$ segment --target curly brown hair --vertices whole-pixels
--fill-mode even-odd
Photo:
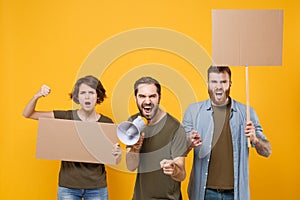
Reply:
[[[77,104],[79,104],[78,96],[79,90],[80,85],[84,83],[85,84],[96,90],[97,96],[97,104],[99,104],[103,102],[106,97],[106,91],[103,86],[100,80],[95,77],[91,75],[88,75],[77,80],[71,93],[70,94],[70,98]]]

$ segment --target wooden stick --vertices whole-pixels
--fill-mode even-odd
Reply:
[[[246,64],[245,68],[246,76],[246,112],[247,116],[246,120],[249,121],[250,121],[250,102],[249,87],[248,71],[248,67]],[[248,148],[252,147],[251,146],[250,138],[248,136],[247,140]]]

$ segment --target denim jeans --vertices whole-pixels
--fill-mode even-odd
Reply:
[[[204,200],[233,200],[234,198],[234,193],[232,189],[232,192],[219,192],[215,190],[207,189],[205,191],[205,195]]]
[[[82,198],[85,200],[108,200],[108,192],[107,188],[88,189],[74,189],[62,187],[59,186],[58,189],[58,200],[82,200]]]

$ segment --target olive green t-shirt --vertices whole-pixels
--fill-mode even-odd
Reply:
[[[59,186],[64,187],[78,189],[88,189],[103,188],[107,186],[106,179],[106,173],[104,164],[89,163],[79,162],[61,161],[61,166],[59,174]],[[55,118],[61,119],[74,120],[80,120],[77,114],[77,110],[59,111],[55,110],[54,113]],[[103,115],[102,114],[98,121],[98,122],[107,123],[114,123],[111,119]]]
[[[160,166],[160,161],[164,159],[173,159],[177,157],[186,157],[187,145],[185,132],[181,124],[177,120],[167,113],[157,124],[147,126],[143,131],[145,136],[140,152],[140,160],[134,191],[133,200],[144,200],[167,199],[178,200],[182,199],[180,187],[181,186],[180,182],[173,180],[171,176],[164,174]]]
[[[214,131],[209,167],[208,171],[207,188],[216,189],[234,189],[234,180],[233,157],[233,152],[232,139],[229,121],[230,115],[230,111],[231,103],[221,107],[219,106],[213,106]]]

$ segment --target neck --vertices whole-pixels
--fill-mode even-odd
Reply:
[[[219,107],[226,106],[230,101],[229,97],[227,97],[227,98],[223,104],[215,104],[212,100],[211,102],[213,106]]]
[[[82,109],[80,109],[79,111],[78,109],[78,113],[77,111],[79,118],[83,121],[98,121],[99,115],[99,114],[94,111],[96,110],[86,111]]]
[[[152,125],[158,123],[165,115],[167,113],[159,108],[155,116],[155,117],[150,120],[148,120],[148,125]]]

